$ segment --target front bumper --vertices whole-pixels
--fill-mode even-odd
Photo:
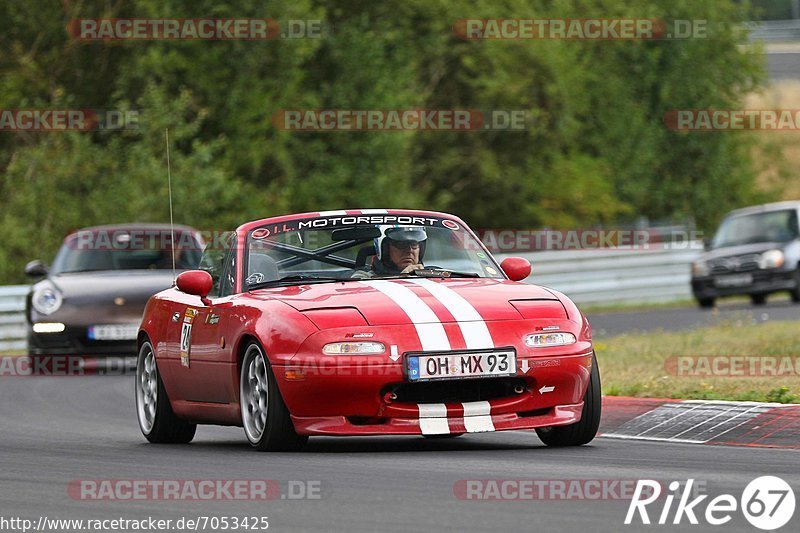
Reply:
[[[479,378],[411,383],[405,377],[403,358],[392,364],[338,364],[334,361],[329,363],[273,365],[273,371],[298,433],[308,435],[421,435],[452,434],[524,429],[571,424],[580,420],[584,394],[589,381],[593,357],[591,351],[578,354],[542,357],[518,356],[516,376],[504,378]]]
[[[580,421],[583,403],[557,406],[530,413],[515,413],[491,414],[491,402],[473,402],[459,407],[444,404],[447,415],[442,417],[430,416],[420,416],[427,413],[418,411],[416,416],[409,412],[409,416],[385,418],[368,423],[355,423],[348,417],[303,417],[291,416],[295,429],[301,435],[351,436],[386,435],[438,435],[489,432],[496,431],[532,429],[550,426],[567,425]],[[475,414],[464,417],[463,410],[474,411],[489,411],[485,414]],[[458,414],[460,408],[463,414]]]
[[[744,274],[751,274],[754,278],[752,284],[733,287],[717,287],[714,279],[725,276],[716,276],[694,277],[691,281],[692,290],[695,298],[699,299],[738,295],[767,294],[787,290],[791,291],[797,289],[798,282],[794,271],[770,270],[757,270],[743,273],[732,273],[733,275]]]
[[[28,354],[33,355],[80,355],[103,356],[135,356],[137,352],[137,340],[103,341],[88,339],[87,326],[67,326],[62,333],[34,333],[29,324],[27,335]]]

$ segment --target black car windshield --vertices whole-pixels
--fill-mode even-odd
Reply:
[[[296,220],[288,230],[284,225],[276,232],[274,227],[267,226],[250,231],[247,241],[246,288],[276,285],[293,285],[307,283],[345,281],[374,278],[413,277],[461,277],[504,278],[499,266],[470,233],[454,221],[435,218],[415,219],[416,224],[362,224],[315,227],[311,223],[301,228]]]
[[[55,259],[51,271],[52,275],[94,271],[137,270],[165,270],[172,269],[172,248],[169,230],[146,234],[141,238],[135,231],[115,230],[111,232],[80,232],[68,238],[62,246]],[[176,268],[182,270],[197,268],[202,254],[202,245],[193,234],[176,232],[175,240],[177,244],[175,256]]]
[[[717,248],[759,243],[776,242],[785,242],[798,238],[798,219],[796,210],[781,210],[745,215],[734,216],[725,219],[717,232],[712,243],[712,248]]]

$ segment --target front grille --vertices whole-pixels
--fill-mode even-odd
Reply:
[[[525,388],[525,381],[520,378],[487,378],[485,379],[447,380],[416,383],[405,383],[388,388],[385,392],[394,392],[397,396],[396,402],[409,403],[455,403],[481,401],[516,396],[514,389],[518,387]]]
[[[758,261],[761,254],[746,254],[748,255],[734,256],[721,258],[708,261],[711,268],[711,274],[716,275],[737,272],[748,272],[758,269]]]

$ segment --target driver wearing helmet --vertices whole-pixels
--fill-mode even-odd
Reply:
[[[373,261],[371,271],[366,272],[362,271],[357,272],[353,277],[371,277],[375,275],[389,275],[404,274],[424,268],[422,261],[425,251],[427,235],[423,228],[415,227],[390,227],[385,230],[384,235],[377,244],[377,255]]]

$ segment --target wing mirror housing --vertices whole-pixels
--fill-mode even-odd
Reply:
[[[177,288],[183,292],[192,295],[199,296],[204,305],[210,305],[210,301],[207,297],[213,286],[213,280],[210,274],[203,270],[191,270],[180,273],[176,280]]]
[[[531,273],[532,267],[530,261],[521,257],[507,257],[502,261],[501,266],[502,269],[511,281],[521,281],[527,278]]]
[[[24,270],[25,274],[30,277],[45,277],[48,273],[48,267],[41,261],[37,259],[29,262],[25,265]]]

